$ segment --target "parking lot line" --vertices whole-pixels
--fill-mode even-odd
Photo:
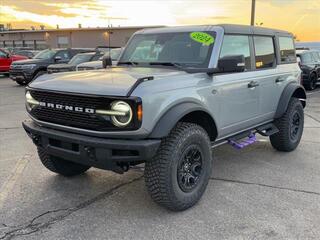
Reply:
[[[27,154],[22,157],[22,158],[18,160],[14,168],[8,178],[4,183],[1,188],[0,193],[0,209],[2,208],[6,200],[8,195],[14,187],[15,183],[16,183],[20,176],[23,172],[25,168],[28,163],[31,156],[30,154]]]

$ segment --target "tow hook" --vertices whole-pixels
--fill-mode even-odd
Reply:
[[[33,143],[38,146],[40,145],[40,136],[32,134],[31,138],[32,138]]]
[[[93,147],[85,146],[84,149],[88,156],[90,160],[94,160],[95,162],[96,158],[95,149]]]

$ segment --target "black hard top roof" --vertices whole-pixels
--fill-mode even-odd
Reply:
[[[289,36],[293,36],[292,34],[286,31],[280,30],[261,27],[245,25],[229,24],[221,24],[217,25],[202,25],[188,26],[166,27],[162,28],[144,29],[137,32],[138,33],[147,33],[145,34],[152,33],[158,33],[173,32],[194,31],[212,31],[214,28],[219,27],[223,28],[225,33],[230,34],[243,34],[268,35],[272,36],[276,35]]]

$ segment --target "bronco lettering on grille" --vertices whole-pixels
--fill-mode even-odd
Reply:
[[[95,113],[95,109],[90,108],[86,108],[75,106],[66,105],[50,103],[43,102],[39,102],[39,104],[41,107],[45,107],[60,110],[64,110],[69,111],[80,112],[93,114]]]

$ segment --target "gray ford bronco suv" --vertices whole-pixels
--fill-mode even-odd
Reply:
[[[132,166],[145,163],[145,180],[148,191],[155,202],[169,209],[177,211],[186,209],[194,205],[203,195],[212,171],[212,149],[216,146],[227,143],[239,149],[255,142],[257,133],[269,137],[272,145],[276,150],[288,152],[293,150],[298,146],[303,132],[306,95],[304,88],[300,84],[301,73],[297,63],[292,35],[288,32],[257,27],[233,25],[212,25],[163,28],[137,31],[131,38],[121,56],[117,66],[109,66],[105,69],[85,72],[53,74],[39,77],[26,88],[26,107],[31,119],[23,121],[23,127],[37,147],[40,160],[47,169],[67,177],[83,173],[92,166],[120,173],[127,171]]]

